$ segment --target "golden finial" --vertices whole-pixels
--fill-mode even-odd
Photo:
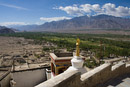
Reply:
[[[79,56],[80,51],[79,47],[80,43],[80,39],[78,37],[76,44],[76,56]]]

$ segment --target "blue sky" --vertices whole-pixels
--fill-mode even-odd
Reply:
[[[41,24],[46,22],[55,21],[66,19],[70,19],[74,17],[79,16],[87,15],[89,16],[103,14],[111,15],[119,17],[130,17],[130,0],[0,0],[0,25],[6,26],[13,25],[18,25],[35,24]]]

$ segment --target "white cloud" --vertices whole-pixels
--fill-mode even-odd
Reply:
[[[71,6],[64,6],[66,7],[61,6],[57,8],[52,8],[54,9],[58,9],[64,11],[68,14],[73,16],[77,15],[76,16],[88,15],[92,15],[105,14],[119,17],[128,16],[130,16],[130,8],[122,6],[116,6],[115,4],[109,3],[107,3],[103,5],[102,6],[98,4],[92,4],[94,5],[89,4],[75,5],[75,4]]]
[[[63,20],[67,19],[65,20],[72,19],[70,17],[66,17],[62,16],[64,17],[52,17],[48,18],[44,17],[42,17],[39,19],[46,22],[57,21]]]
[[[82,7],[80,9],[85,12],[88,13],[92,12],[91,11],[92,5],[90,4],[84,4],[79,6]]]
[[[85,13],[83,14],[92,15],[94,13],[101,13],[102,11],[102,10],[99,4],[93,4],[95,5],[87,4],[82,4],[84,5],[80,5],[79,7],[82,11],[83,12]]]
[[[120,17],[126,16],[130,16],[130,8],[122,6],[120,6],[116,7],[115,4],[108,3],[104,5],[103,5],[102,9],[104,10],[104,14],[107,14]]]
[[[55,9],[59,9],[65,11],[67,14],[74,15],[82,16],[83,14],[81,10],[81,8],[80,10],[78,6],[74,4],[73,6],[68,6],[64,7],[60,6],[61,7]]]
[[[41,22],[36,22],[33,24],[40,25],[44,23]]]
[[[5,26],[18,25],[27,25],[27,23],[21,22],[2,22],[1,24],[0,22],[0,26]]]
[[[13,8],[21,10],[29,10],[29,9],[22,7],[14,5],[8,4],[6,4],[0,3],[1,6],[10,7],[8,8]]]

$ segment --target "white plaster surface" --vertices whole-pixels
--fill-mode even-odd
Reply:
[[[8,74],[5,78],[0,81],[0,87],[9,87],[10,81],[10,74]]]
[[[77,56],[76,57],[75,55],[71,61],[72,66],[76,68],[82,68],[83,67],[83,63],[84,63],[83,59]]]
[[[11,76],[16,83],[16,85],[12,87],[33,87],[38,84],[40,84],[40,83],[45,81],[46,80],[45,69],[36,69],[38,70],[34,70],[26,71],[16,72],[12,73],[12,75]]]
[[[81,57],[77,56],[74,56],[72,60],[71,61],[72,66],[69,67],[65,72],[67,71],[76,70],[82,74],[86,72],[87,72],[85,68],[83,66],[84,61]]]

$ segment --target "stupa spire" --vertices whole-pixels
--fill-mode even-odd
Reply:
[[[72,70],[77,70],[82,73],[80,74],[84,74],[83,73],[87,72],[85,68],[83,66],[84,61],[82,57],[81,55],[80,57],[80,48],[79,47],[80,43],[80,39],[78,38],[76,42],[76,56],[73,56],[73,58],[71,60],[72,67],[71,65],[67,70],[67,71]]]
[[[76,44],[76,56],[79,56],[80,51],[79,47],[80,43],[80,39],[78,37]]]

